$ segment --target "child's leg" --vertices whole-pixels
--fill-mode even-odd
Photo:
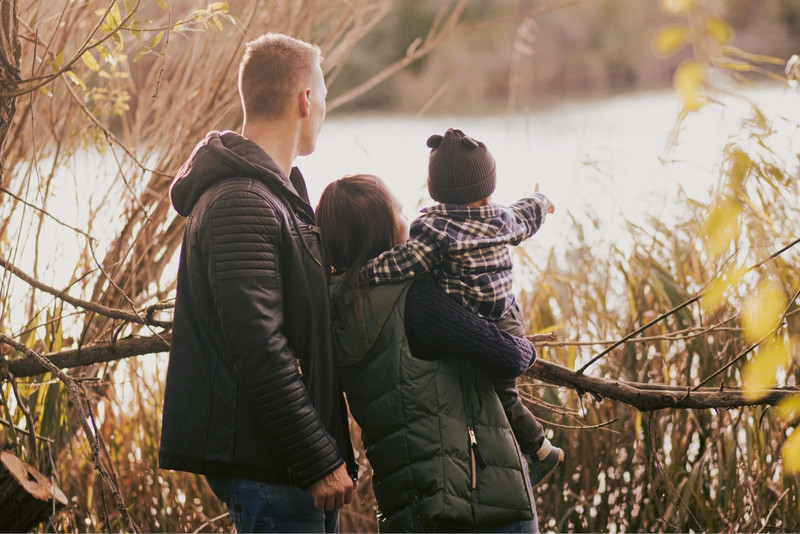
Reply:
[[[536,457],[546,439],[543,427],[522,402],[519,396],[515,379],[494,379],[494,386],[518,443],[522,452]]]
[[[494,387],[502,404],[512,430],[523,454],[528,462],[529,477],[532,487],[537,487],[550,477],[559,465],[563,462],[564,454],[560,448],[553,446],[545,436],[543,427],[522,402],[514,379],[499,380],[495,379]],[[498,327],[516,336],[524,336],[524,320],[519,309],[515,307],[507,316],[497,322]]]
[[[546,440],[543,427],[522,402],[519,395],[515,379],[495,379],[494,386],[521,450],[525,454],[529,454],[536,458],[539,451],[546,442],[548,446],[550,442]],[[524,326],[524,319],[519,309],[516,305],[508,314],[496,323],[499,328],[515,336],[524,337],[525,333]]]

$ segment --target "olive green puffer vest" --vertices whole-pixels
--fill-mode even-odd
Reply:
[[[434,531],[437,526],[460,524],[477,528],[531,519],[531,492],[523,474],[520,453],[490,378],[453,354],[432,362],[414,358],[410,353],[404,325],[405,298],[411,282],[379,286],[363,291],[359,301],[364,321],[355,321],[351,301],[343,310],[345,321],[338,313],[335,278],[332,282],[335,357],[351,411],[361,430],[367,457],[373,469],[373,485],[379,509],[379,529],[383,532],[412,531]]]

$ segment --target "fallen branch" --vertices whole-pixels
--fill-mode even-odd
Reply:
[[[51,364],[60,369],[77,367],[119,360],[134,356],[168,351],[172,333],[167,332],[151,337],[135,337],[119,339],[113,343],[104,343],[43,355]],[[8,371],[17,378],[39,375],[49,370],[37,360],[26,358],[8,360]],[[4,380],[0,376],[0,381]]]
[[[762,397],[754,401],[745,399],[740,388],[702,388],[690,391],[690,387],[649,384],[640,384],[608,379],[587,375],[548,361],[537,360],[525,374],[543,381],[572,389],[580,393],[587,393],[604,398],[608,398],[631,405],[641,411],[653,411],[667,408],[682,409],[732,408],[745,406],[766,405],[773,405],[789,395],[800,394],[800,387],[789,387],[764,390]]]
[[[618,381],[579,373],[555,363],[537,359],[526,374],[544,382],[576,390],[580,393],[589,393],[600,398],[607,398],[630,405],[642,411],[650,411],[668,408],[687,409],[729,408],[760,405],[774,405],[787,396],[800,393],[800,387],[776,388],[764,391],[764,396],[756,401],[745,400],[741,388],[703,388],[692,390],[686,386]],[[130,357],[168,351],[171,334],[167,332],[157,336],[120,339],[113,343],[101,344],[45,355],[49,364],[61,369],[118,360]],[[50,369],[39,362],[26,358],[8,360],[8,370],[17,377],[31,376],[43,373]],[[5,341],[0,336],[0,343]]]

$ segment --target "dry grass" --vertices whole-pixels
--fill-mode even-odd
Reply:
[[[7,142],[0,205],[0,253],[35,278],[87,300],[129,311],[166,299],[174,288],[173,263],[184,225],[169,208],[168,186],[179,165],[208,129],[236,128],[240,120],[234,82],[236,67],[244,42],[265,31],[285,31],[320,43],[327,58],[324,68],[334,78],[357,41],[387,12],[391,0],[234,2],[236,21],[219,12],[183,27],[205,31],[172,31],[138,61],[101,62],[97,73],[75,53],[89,47],[96,60],[102,57],[96,43],[109,32],[101,28],[87,39],[108,2],[96,0],[81,2],[26,0],[20,14],[23,88],[44,87],[20,95]],[[627,407],[533,383],[522,386],[538,416],[552,422],[553,440],[569,453],[562,472],[536,494],[543,530],[610,531],[798,531],[800,479],[786,476],[778,459],[787,428],[771,409],[752,408],[724,411],[675,411],[640,414]],[[688,199],[685,221],[669,227],[653,220],[647,228],[629,226],[632,246],[623,250],[611,243],[587,243],[581,223],[545,265],[519,257],[520,269],[538,283],[520,298],[535,331],[555,330],[560,340],[614,340],[699,291],[726,264],[708,259],[697,243],[705,213]],[[75,371],[84,389],[103,448],[100,460],[113,474],[135,525],[144,532],[230,531],[232,524],[199,476],[157,470],[162,384],[149,356]],[[2,417],[47,438],[33,446],[24,433],[0,427],[3,443],[50,475],[74,503],[46,529],[83,532],[125,529],[124,522],[99,478],[62,383],[45,375],[37,381],[2,382]],[[747,348],[738,330],[738,303],[759,277],[772,277],[793,293],[800,282],[797,252],[791,251],[744,281],[724,306],[711,315],[691,306],[649,330],[646,335],[664,338],[622,345],[589,370],[593,373],[635,381],[692,385],[711,375]],[[6,269],[0,272],[0,329],[43,353],[153,331],[64,305],[62,301],[32,289],[16,290]],[[748,147],[747,194],[752,204],[727,262],[754,263],[798,231],[796,173],[764,150]],[[129,31],[133,18],[123,22],[123,49],[130,59],[160,32],[207,2],[173,1],[169,13],[147,1],[137,14],[140,41]],[[356,501],[342,516],[343,531],[374,531],[375,510],[366,463]],[[540,348],[540,356],[571,367],[590,358],[600,346],[555,345]],[[442,43],[441,31],[457,32],[445,11],[412,56]],[[741,384],[741,364],[734,364],[712,384]],[[745,131],[771,146],[765,124],[757,115]],[[797,337],[797,315],[792,313],[780,332]],[[49,79],[73,59],[69,71],[88,85],[85,90],[63,72]],[[717,326],[711,334],[690,336],[694,329]],[[86,152],[97,155],[86,165],[79,160]],[[732,143],[726,162],[740,154]],[[114,55],[114,37],[103,45]],[[404,57],[389,73],[412,61]],[[361,94],[356,86],[345,99]],[[460,11],[461,2],[444,3]],[[797,380],[796,365],[787,379]]]

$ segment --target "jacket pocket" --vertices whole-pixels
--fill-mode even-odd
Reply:
[[[478,468],[484,468],[486,465],[480,453],[476,436],[473,427],[469,425],[468,430],[469,439],[470,461],[471,487],[473,491],[477,488],[478,474]]]

